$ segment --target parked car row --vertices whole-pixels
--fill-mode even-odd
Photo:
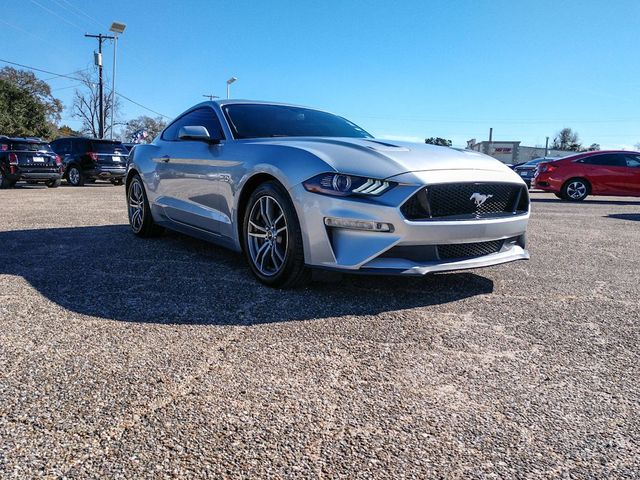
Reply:
[[[529,188],[531,188],[531,181],[535,173],[537,165],[543,162],[548,162],[553,161],[558,159],[558,157],[539,157],[541,158],[536,158],[529,161],[517,164],[512,167],[515,172],[523,179]]]
[[[0,136],[0,188],[11,188],[19,181],[30,183],[43,183],[52,188],[59,187],[63,178],[72,186],[80,186],[100,180],[105,180],[117,185],[122,185],[126,170],[126,161],[130,150],[119,141],[79,137],[58,138],[50,143],[38,138]]]
[[[29,138],[0,136],[0,188],[12,188],[20,179],[32,183],[42,182],[52,189],[60,185],[63,172],[63,166],[60,156],[56,154],[49,144],[37,138]]]
[[[593,151],[579,154],[552,161],[542,162],[538,164],[531,184],[532,188],[554,193],[560,199],[574,201],[582,201],[589,195],[620,196],[640,196],[640,152],[626,151]]]

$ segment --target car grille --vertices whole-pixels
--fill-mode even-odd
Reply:
[[[479,257],[500,252],[505,242],[513,243],[515,239],[511,239],[471,243],[415,246],[401,246],[393,247],[380,256],[386,258],[397,258],[409,260],[418,263],[432,262],[440,260],[455,260]]]
[[[529,206],[528,192],[525,186],[521,185],[505,183],[476,183],[437,184],[426,187],[416,193],[402,205],[401,210],[406,219],[420,221],[433,219],[442,220],[485,219],[527,213]]]
[[[499,252],[503,245],[504,240],[499,240],[497,241],[493,241],[473,243],[438,245],[438,252],[440,259],[454,259],[474,257],[479,257]]]

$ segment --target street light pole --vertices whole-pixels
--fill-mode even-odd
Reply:
[[[113,22],[110,28],[110,31],[114,32],[114,42],[113,65],[112,85],[111,102],[111,106],[110,137],[113,141],[114,114],[116,99],[116,68],[117,50],[118,34],[122,34],[126,28],[126,24],[118,22]]]
[[[107,39],[114,39],[114,37],[101,34],[95,35],[85,34],[85,37],[96,38],[98,39],[98,53],[95,57],[95,63],[99,69],[99,105],[98,138],[102,139],[104,137],[105,125],[105,120],[103,100],[103,73],[102,50],[103,41]]]
[[[226,85],[227,83],[227,99],[231,98],[230,97],[230,85],[236,81],[237,81],[237,78],[235,77],[231,77],[231,78],[227,80]]]

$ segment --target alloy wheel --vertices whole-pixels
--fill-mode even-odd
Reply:
[[[253,205],[249,216],[247,230],[247,243],[252,263],[261,274],[267,276],[276,275],[283,267],[285,263],[289,238],[286,219],[283,209],[276,199],[268,195],[259,198]]]
[[[69,172],[68,176],[69,180],[72,185],[78,185],[80,180],[80,173],[78,169],[74,167],[72,167]]]
[[[567,187],[566,191],[568,196],[576,201],[585,197],[587,193],[587,188],[585,184],[579,181],[572,181]]]
[[[129,216],[131,227],[136,234],[142,229],[144,218],[144,195],[141,183],[137,180],[133,180],[129,188],[128,199]]]

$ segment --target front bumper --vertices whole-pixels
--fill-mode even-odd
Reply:
[[[529,213],[507,217],[477,220],[443,221],[408,221],[399,210],[403,202],[427,183],[417,185],[401,184],[378,198],[375,203],[355,198],[336,197],[309,192],[300,184],[290,190],[301,225],[306,264],[313,267],[350,271],[356,273],[368,273],[422,275],[426,273],[484,267],[529,258],[524,241]],[[403,249],[394,247],[442,246],[446,245],[503,241],[498,251],[470,258],[432,258],[417,260],[389,254]],[[327,227],[324,222],[326,217],[389,223],[393,225],[393,232],[379,232]],[[469,177],[472,181],[477,179],[477,174]],[[462,175],[461,181],[469,181]]]

